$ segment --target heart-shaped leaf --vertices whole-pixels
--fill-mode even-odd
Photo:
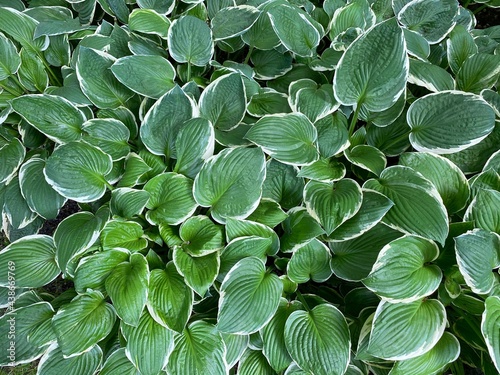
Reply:
[[[313,239],[313,240],[304,245],[299,246],[295,249],[291,258],[287,266],[287,275],[289,279],[296,283],[305,283],[311,279],[315,282],[321,283],[329,279],[332,274],[330,266],[331,255],[329,249],[317,239]]]
[[[197,66],[204,67],[210,60],[214,51],[214,45],[212,39],[212,31],[205,22],[191,15],[187,15],[181,17],[173,22],[170,27],[168,33],[168,39],[169,51],[173,59],[180,63],[188,63]]]

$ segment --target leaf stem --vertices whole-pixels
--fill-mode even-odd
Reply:
[[[349,129],[349,138],[351,137],[354,131],[355,127],[357,123],[358,118],[361,106],[361,103],[358,103],[357,105],[351,121]]]
[[[23,94],[15,91],[11,88],[1,83],[0,84],[0,88],[1,88],[12,95],[16,97],[17,97]]]
[[[311,310],[304,298],[300,291],[297,288],[296,293],[296,295],[299,300],[300,301],[307,311],[311,311]]]
[[[488,7],[488,5],[487,4],[483,4],[483,5],[473,11],[474,16],[475,15],[480,12],[484,9]]]
[[[191,78],[191,62],[189,61],[186,63],[188,64],[187,69],[187,82],[190,82]]]
[[[48,73],[49,75],[52,79],[51,81],[61,88],[62,84],[51,68],[50,66],[41,52],[37,52],[37,54]]]
[[[250,45],[249,50],[244,60],[244,64],[248,64],[248,63],[253,52],[254,47]]]

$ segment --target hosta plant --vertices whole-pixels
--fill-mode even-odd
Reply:
[[[225,375],[305,375],[398,375],[465,374],[471,366],[491,375],[500,372],[500,123],[500,96],[497,91],[500,72],[500,25],[478,30],[474,14],[455,0],[204,0],[0,0],[0,196],[3,230],[10,243],[0,251],[0,303],[5,309],[0,321],[0,365],[10,366],[37,361],[39,375]],[[38,233],[71,200],[80,208],[59,222],[52,235]],[[65,279],[63,293],[47,293],[47,285]],[[481,7],[498,7],[498,0],[481,1]]]

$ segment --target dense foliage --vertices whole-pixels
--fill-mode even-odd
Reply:
[[[223,374],[405,375],[464,374],[464,364],[494,375],[500,371],[500,124],[500,96],[497,91],[500,72],[500,26],[475,30],[475,16],[455,0],[247,0],[30,0],[0,0],[0,198],[4,232],[11,243],[0,252],[0,299],[7,312],[0,318],[0,365],[15,365],[39,359],[39,375],[92,375]],[[52,236],[37,234],[45,221],[55,218],[68,200],[78,202],[80,210],[61,221]],[[73,286],[54,297],[42,288],[62,277]],[[489,0],[484,6],[499,6],[498,0]]]

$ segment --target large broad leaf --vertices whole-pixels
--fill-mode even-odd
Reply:
[[[54,243],[56,247],[56,261],[63,273],[66,273],[67,264],[76,257],[82,254],[94,244],[99,237],[99,234],[102,228],[102,220],[98,217],[89,212],[79,212],[69,216],[60,222],[54,233]]]
[[[306,186],[304,192],[304,198],[308,212],[321,223],[327,235],[329,235],[338,227],[347,220],[355,215],[361,207],[362,201],[362,192],[360,186],[353,180],[347,178],[335,183],[323,183],[314,181],[310,181]]]
[[[43,172],[45,165],[45,161],[38,158],[32,158],[22,166],[19,172],[19,179],[21,191],[30,209],[46,219],[55,219],[60,209],[66,201],[66,199],[56,192],[46,181]]]
[[[169,61],[161,56],[145,55],[134,55],[120,58],[112,65],[111,70],[117,79],[131,90],[145,96],[157,99],[175,86],[174,80],[176,76],[175,70]]]
[[[333,182],[337,181],[341,179],[345,176],[346,172],[345,166],[341,163],[332,158],[333,159],[321,159],[311,164],[302,167],[297,175],[298,177],[302,177],[304,178],[322,182]]]
[[[429,43],[434,44],[439,42],[452,30],[455,25],[455,18],[458,12],[458,2],[454,0],[415,0],[407,3],[397,15],[402,25],[409,29],[417,32],[423,36]]]
[[[445,307],[437,300],[429,299],[407,303],[400,303],[394,304],[384,301],[380,302],[374,317],[368,348],[369,352],[376,357],[388,360],[404,360],[420,356],[433,348],[442,336],[447,323]]]
[[[392,18],[373,27],[349,46],[339,62],[336,70],[333,84],[336,98],[340,103],[350,106],[355,105],[362,106],[371,111],[382,111],[392,106],[402,94],[405,88],[408,75],[409,65],[405,47],[403,32],[395,19]]]
[[[352,281],[360,281],[369,274],[376,260],[381,249],[390,242],[403,235],[402,234],[382,224],[378,224],[373,228],[360,236],[350,240],[338,242],[331,242],[330,247],[333,253],[331,264],[332,269],[336,276],[345,280]]]
[[[104,250],[110,250],[116,248],[123,248],[132,252],[141,250],[147,247],[148,242],[144,236],[144,232],[140,224],[132,221],[110,220],[106,224],[101,233],[101,244]]]
[[[137,327],[148,296],[148,289],[150,278],[147,261],[145,257],[139,253],[135,253],[130,256],[130,261],[121,263],[112,270],[105,282],[106,290],[110,297],[117,314],[125,324]]]
[[[465,176],[461,170],[453,163],[449,160],[432,153],[418,152],[401,154],[400,160],[400,164],[411,168],[420,173],[435,185],[445,205],[450,213],[456,212],[463,208],[467,202],[470,192],[469,185]]]
[[[47,302],[37,302],[24,307],[18,308],[12,311],[7,311],[0,319],[0,333],[4,339],[0,341],[0,366],[14,365],[31,362],[38,358],[46,351],[49,344],[55,341],[55,336],[50,325],[51,319],[55,312],[52,306]],[[38,331],[46,333],[44,339],[38,342],[29,337]]]
[[[31,211],[25,199],[22,195],[18,175],[10,181],[6,187],[2,185],[2,192],[3,214],[6,218],[6,219],[14,229],[23,229],[37,218],[37,214]]]
[[[471,288],[474,293],[481,294],[488,294],[498,281],[491,270],[500,267],[499,251],[500,247],[500,239],[498,235],[481,229],[475,229],[459,236],[455,238],[455,246],[457,261],[460,271],[464,278],[467,285]]]
[[[124,159],[129,154],[130,150],[128,143],[127,143],[130,137],[130,131],[121,121],[114,119],[91,119],[83,124],[84,135],[83,139],[85,142],[97,147],[112,157],[113,161]]]
[[[163,223],[172,225],[176,225],[181,223],[194,213],[197,206],[192,194],[193,181],[185,176],[175,173],[170,172],[157,175],[153,178],[144,186],[144,190],[149,192],[150,198],[146,206],[148,210],[146,213],[146,219],[153,224],[158,224]]]
[[[38,373],[46,375],[60,375],[61,373],[70,374],[75,373],[76,368],[79,375],[92,375],[96,373],[102,363],[103,353],[99,345],[94,345],[90,350],[78,356],[67,358],[65,358],[60,347],[55,343],[49,347],[49,348],[40,360],[38,367]]]
[[[304,114],[309,118],[311,122],[315,122],[320,119],[334,112],[341,105],[334,99],[333,86],[330,84],[319,85],[311,79],[302,79],[291,83],[289,90],[289,101],[291,109],[295,112],[299,112]]]
[[[184,329],[182,333],[175,338],[175,347],[169,358],[168,367],[169,373],[176,374],[186,373],[191,375],[221,375],[228,374],[228,367],[225,358],[225,354],[226,350],[224,342],[216,327],[204,321],[199,320],[192,323]]]
[[[69,357],[77,356],[87,351],[109,334],[113,328],[116,317],[113,307],[109,304],[105,302],[104,296],[99,291],[88,291],[87,293],[78,295],[68,304],[59,309],[53,320],[53,326],[56,333],[59,345],[64,356]],[[74,334],[78,331],[78,335]]]
[[[8,143],[7,143],[0,148],[0,160],[2,160],[2,164],[0,166],[0,184],[10,180],[15,174],[19,167],[22,163],[24,159],[26,154],[26,150],[23,144],[16,137]]]
[[[285,334],[285,325],[288,318],[291,314],[293,312],[301,309],[302,305],[299,301],[289,301],[283,298],[281,298],[279,306],[274,316],[268,324],[260,331],[263,343],[263,353],[266,358],[273,369],[278,372],[286,369],[292,361],[292,359],[286,348],[284,332]]]
[[[464,26],[457,24],[451,32],[448,39],[446,41],[447,58],[451,69],[456,75],[465,61],[471,56],[477,53],[478,49],[473,37]]]
[[[324,234],[324,231],[319,224],[307,211],[304,207],[298,207],[288,211],[288,217],[282,224],[284,233],[280,240],[281,242],[281,251],[290,252],[294,250],[296,246],[305,243],[322,234]]]
[[[55,259],[55,248],[54,243],[51,237],[44,235],[30,235],[22,238],[10,244],[0,251],[0,286],[8,286],[12,285],[18,288],[26,287],[35,288],[41,287],[49,283],[59,275],[60,271]]]
[[[410,141],[413,147],[419,151],[426,151],[441,154],[454,153],[468,148],[480,142],[493,131],[495,124],[495,114],[491,106],[479,96],[472,94],[456,91],[447,91],[427,95],[416,100],[410,107],[407,114],[407,121],[411,128]]]
[[[173,262],[169,262],[165,269],[155,269],[151,271],[147,307],[152,317],[160,324],[174,331],[182,333],[191,314],[193,298],[193,292],[184,282],[183,278],[177,271]]]
[[[486,342],[489,354],[493,361],[498,372],[500,372],[500,297],[496,296],[489,296],[485,302],[485,310],[482,316],[481,331]]]
[[[296,283],[305,283],[312,279],[312,281],[320,283],[324,282],[329,279],[332,274],[330,266],[331,255],[329,249],[323,243],[316,239],[313,240],[304,245],[300,246],[294,250],[293,254],[287,266],[287,275],[289,279]]]
[[[266,325],[271,319],[275,313],[278,307],[283,287],[281,280],[275,274],[267,273],[264,263],[259,259],[255,257],[248,257],[237,263],[226,276],[221,286],[221,297],[219,301],[218,330],[226,333],[249,334],[257,331]]]
[[[186,252],[181,246],[175,246],[173,253],[173,260],[178,271],[184,278],[185,283],[199,295],[204,296],[215,280],[219,272],[220,262],[220,256],[218,252],[213,253],[200,257],[193,257]]]
[[[496,83],[500,73],[500,56],[483,53],[478,53],[466,59],[457,74],[457,88],[464,91],[472,92],[478,94],[484,89],[491,89]]]
[[[101,51],[89,48],[81,47],[78,53],[78,57],[76,67],[76,72],[81,89],[87,98],[99,108],[116,108],[120,106],[124,106],[125,102],[132,97],[133,92],[119,82],[115,77],[110,69],[116,60],[112,55]]]
[[[394,204],[392,201],[383,195],[377,192],[369,190],[362,190],[363,196],[361,206],[356,214],[338,227],[329,235],[328,240],[335,241],[342,241],[360,236],[378,224]]]
[[[181,17],[173,22],[170,27],[168,34],[168,39],[169,51],[173,59],[180,63],[186,63],[203,67],[208,64],[214,51],[214,44],[212,40],[212,31],[205,22],[191,15],[187,15]]]
[[[112,191],[110,203],[110,208],[113,215],[117,215],[127,219],[140,214],[144,209],[149,199],[149,193],[144,190],[137,190],[129,188],[117,188]]]
[[[317,160],[319,155],[315,145],[317,137],[317,131],[315,127],[305,115],[298,113],[289,114],[267,115],[263,117],[252,126],[245,136],[248,140],[261,147],[269,155],[275,159],[286,164],[295,165],[305,165],[310,164]]]
[[[264,238],[256,236],[246,236],[235,239],[228,243],[221,255],[221,264],[219,272],[218,279],[222,280],[231,269],[241,260],[250,256],[259,258],[262,262],[266,262],[268,249],[271,247],[271,238]]]
[[[261,351],[257,350],[247,349],[239,361],[238,370],[238,375],[273,375],[276,373],[272,368]]]
[[[406,360],[396,362],[389,374],[392,375],[410,375],[431,374],[438,373],[444,369],[448,364],[455,361],[458,357],[460,353],[460,346],[459,342],[455,336],[448,332],[444,332],[443,336],[431,350],[424,354],[418,357]]]
[[[307,13],[303,13],[294,7],[284,3],[272,7],[268,12],[273,29],[283,45],[289,50],[300,56],[308,57],[313,56],[322,36],[315,22]]]
[[[34,37],[36,26],[38,25],[38,21],[24,13],[12,8],[2,6],[0,9],[0,30],[10,35],[25,48],[32,51],[41,51],[46,49],[49,43],[48,37],[44,36],[35,39]]]
[[[394,166],[386,169],[382,172],[378,180],[372,179],[368,180],[363,186],[365,188],[375,190],[383,194],[393,201],[394,205],[391,209],[384,217],[383,222],[398,230],[411,234],[415,234],[444,244],[446,238],[448,233],[448,219],[446,209],[439,194],[434,186],[426,179],[409,167]]]
[[[211,215],[217,221],[223,223],[229,217],[243,219],[250,215],[257,207],[262,193],[262,187],[265,176],[265,158],[261,150],[257,148],[235,148],[233,149],[225,149],[215,156],[209,159],[202,167],[194,182],[194,198],[199,205],[205,207],[211,207]]]
[[[345,150],[344,153],[345,156],[352,164],[369,171],[377,175],[379,175],[386,166],[387,162],[385,155],[381,151],[376,148],[372,146],[366,145],[358,145],[349,150]]]
[[[47,160],[44,172],[47,181],[61,196],[80,202],[92,202],[102,197],[106,190],[107,182],[105,177],[112,169],[112,160],[110,156],[94,146],[79,142],[71,142],[57,148]]]
[[[425,88],[432,92],[438,92],[448,90],[453,90],[455,86],[455,82],[451,74],[439,66],[426,62],[421,61],[414,59],[410,59],[410,66],[408,82]]]
[[[214,152],[215,140],[215,135],[213,127],[208,120],[201,118],[194,118],[185,122],[178,133],[176,140],[176,163],[174,168],[174,172],[180,173],[190,178],[194,179],[200,170],[205,160],[212,156]]]
[[[182,246],[185,251],[192,256],[198,257],[210,254],[223,248],[224,244],[223,231],[221,226],[214,224],[207,216],[197,216],[195,217],[191,217],[182,224],[179,230],[179,236],[185,242]]]
[[[139,371],[143,375],[156,375],[165,367],[168,357],[174,346],[174,333],[167,328],[157,323],[149,314],[146,309],[141,318],[137,327],[133,327],[125,324],[121,324],[121,331],[127,342],[126,347],[126,353],[127,357]]]
[[[244,33],[256,22],[260,14],[259,10],[253,6],[245,5],[240,5],[238,6],[226,7],[217,12],[211,20],[212,30],[215,40],[222,40],[232,38],[240,35]]]
[[[140,374],[131,362],[127,359],[125,352],[125,348],[121,348],[116,350],[108,356],[99,373],[101,375],[140,375]]]
[[[411,236],[406,236],[395,240],[386,245],[380,252],[371,272],[363,281],[368,288],[384,299],[393,302],[410,302],[422,299],[436,291],[441,281],[442,273],[438,266],[429,264],[437,258],[439,254],[438,246],[433,242],[419,237]]]
[[[332,305],[326,304],[320,304],[310,311],[296,311],[292,313],[286,321],[285,330],[285,339],[286,347],[294,360],[304,371],[320,375],[341,375],[345,373],[350,359],[350,348],[351,344],[348,325],[344,317],[340,311]]]
[[[128,25],[132,31],[137,31],[141,33],[157,35],[166,40],[168,34],[168,30],[170,26],[171,22],[165,15],[158,12],[152,9],[134,9],[130,14],[128,21]]]
[[[249,342],[249,335],[241,335],[225,333],[220,333],[223,339],[227,349],[226,354],[226,359],[229,367],[233,367],[240,359],[244,353],[248,346]]]
[[[59,96],[43,94],[31,94],[20,96],[12,101],[12,108],[18,113],[35,128],[44,134],[50,139],[59,143],[66,143],[79,140],[82,134],[82,126],[85,118],[82,112],[71,102]]]
[[[193,102],[179,86],[176,86],[160,98],[149,110],[144,118],[140,131],[140,138],[151,153],[164,156],[176,158],[175,144],[178,133],[184,122],[190,119],[195,115]]]
[[[173,10],[175,6],[175,1],[171,0],[137,0],[137,4],[142,8],[148,9],[152,9],[161,14],[170,14]]]
[[[208,119],[216,129],[223,130],[229,130],[237,126],[242,120],[245,114],[246,108],[246,94],[242,79],[239,73],[233,73],[221,76],[207,86],[203,92],[199,100],[200,110],[201,117]]]
[[[298,177],[298,169],[299,168],[284,164],[273,159],[272,159],[266,163],[266,176],[263,187],[263,198],[269,198],[279,203],[283,208],[288,209],[301,205],[304,186],[304,182],[303,178]]]
[[[473,221],[476,227],[491,231],[500,234],[500,192],[495,190],[487,189],[482,189],[477,194],[467,209],[464,219],[467,221]]]
[[[10,39],[6,38],[3,34],[0,34],[0,81],[6,80],[10,76],[16,73],[19,68],[21,64],[21,60],[18,53],[17,49]]]

